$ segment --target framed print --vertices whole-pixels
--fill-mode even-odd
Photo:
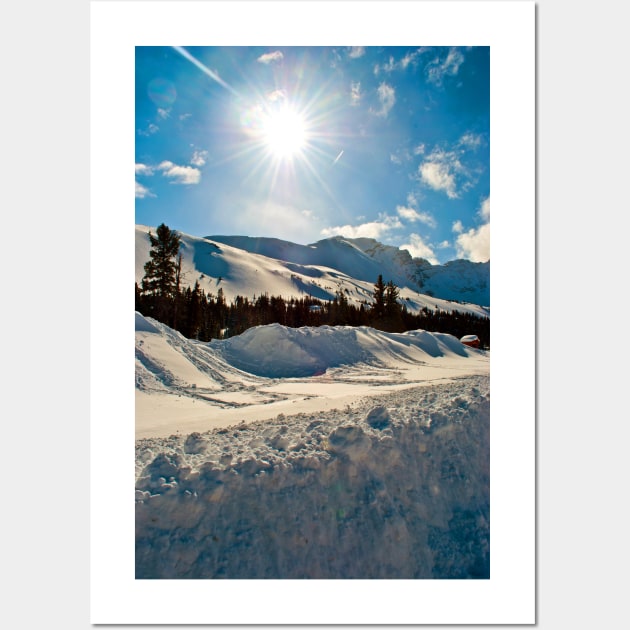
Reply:
[[[529,304],[535,304],[535,28],[533,3],[439,2],[236,2],[91,2],[91,565],[92,623],[227,624],[523,624],[535,623],[535,323]],[[494,223],[490,240],[490,197]]]

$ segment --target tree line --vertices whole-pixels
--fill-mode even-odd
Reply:
[[[237,296],[228,303],[221,288],[214,294],[205,292],[196,280],[194,287],[182,287],[180,236],[161,223],[155,236],[149,232],[151,247],[149,260],[144,267],[145,274],[140,285],[135,284],[135,309],[144,315],[152,317],[178,331],[187,338],[205,341],[237,335],[254,326],[276,323],[291,327],[332,325],[367,326],[390,332],[401,332],[418,329],[451,334],[459,338],[467,334],[477,334],[482,347],[490,347],[490,327],[489,318],[457,311],[449,312],[424,308],[418,313],[410,313],[399,297],[399,289],[392,281],[384,282],[382,274],[375,280],[372,303],[351,304],[343,290],[338,289],[333,300],[324,301],[307,296],[299,298],[285,298],[264,293],[256,297]]]

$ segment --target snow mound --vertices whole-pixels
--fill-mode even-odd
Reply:
[[[489,472],[489,376],[472,376],[448,384],[414,388],[381,396],[378,408],[370,397],[344,409],[288,416],[199,433],[136,441],[136,579],[209,579],[312,578],[485,579],[490,578]]]
[[[322,374],[329,368],[361,364],[376,365],[391,365],[398,362],[421,361],[430,357],[469,357],[474,352],[451,335],[417,330],[405,333],[387,333],[366,327],[330,326],[291,328],[277,324],[253,327],[237,337],[225,340],[212,340],[211,347],[219,352],[225,361],[238,369],[260,376],[272,378],[304,377]]]
[[[136,332],[140,332],[159,333],[160,331],[141,314],[136,311],[135,314],[135,328]]]
[[[212,346],[219,349],[227,362],[240,369],[256,375],[274,378],[311,376],[325,372],[328,368],[343,365],[349,365],[369,361],[371,356],[358,342],[356,329],[348,327],[312,327],[290,328],[277,324],[253,327],[237,337],[223,341],[213,341]]]

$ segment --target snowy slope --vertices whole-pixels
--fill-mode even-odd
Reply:
[[[136,578],[489,578],[489,353],[465,346],[450,335],[416,331],[401,334],[385,333],[368,328],[330,327],[292,329],[277,325],[255,327],[236,337],[204,343],[188,340],[162,324],[136,313]]]
[[[276,239],[244,237],[213,237],[201,238],[181,233],[181,249],[184,286],[194,286],[196,280],[204,291],[216,295],[220,288],[229,302],[238,295],[250,298],[266,293],[286,298],[311,296],[324,301],[333,300],[338,289],[344,291],[349,301],[358,304],[371,301],[375,282],[380,273],[386,281],[392,279],[400,288],[400,296],[409,311],[416,312],[425,307],[447,311],[457,310],[485,316],[489,315],[488,302],[459,303],[453,298],[444,299],[422,294],[416,284],[393,266],[388,267],[370,257],[346,239],[327,239],[311,246],[303,246]],[[144,265],[149,258],[150,244],[148,237],[149,229],[154,235],[157,229],[136,225],[135,279],[139,285],[144,275]]]
[[[465,260],[450,261],[444,265],[433,265],[424,259],[411,257],[408,251],[383,244],[371,238],[355,238],[335,237],[322,240],[307,246],[298,245],[277,239],[239,236],[209,236],[210,240],[225,243],[247,251],[304,265],[313,265],[333,268],[358,280],[373,283],[380,273],[387,280],[392,280],[399,286],[447,300],[484,305],[490,305],[490,290],[489,285],[490,263],[475,263]]]
[[[379,274],[384,272],[381,265],[352,244],[349,240],[338,237],[322,240],[310,245],[302,245],[265,237],[227,236],[208,236],[210,240],[229,244],[249,252],[258,253],[271,258],[276,258],[299,265],[333,268],[346,275],[364,281],[374,283]],[[396,280],[401,278],[396,273]]]

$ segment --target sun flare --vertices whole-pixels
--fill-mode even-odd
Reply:
[[[289,107],[285,106],[280,109],[269,113],[263,123],[263,133],[264,141],[269,150],[276,158],[281,159],[291,158],[302,151],[306,143],[306,131],[304,119],[299,113]]]

